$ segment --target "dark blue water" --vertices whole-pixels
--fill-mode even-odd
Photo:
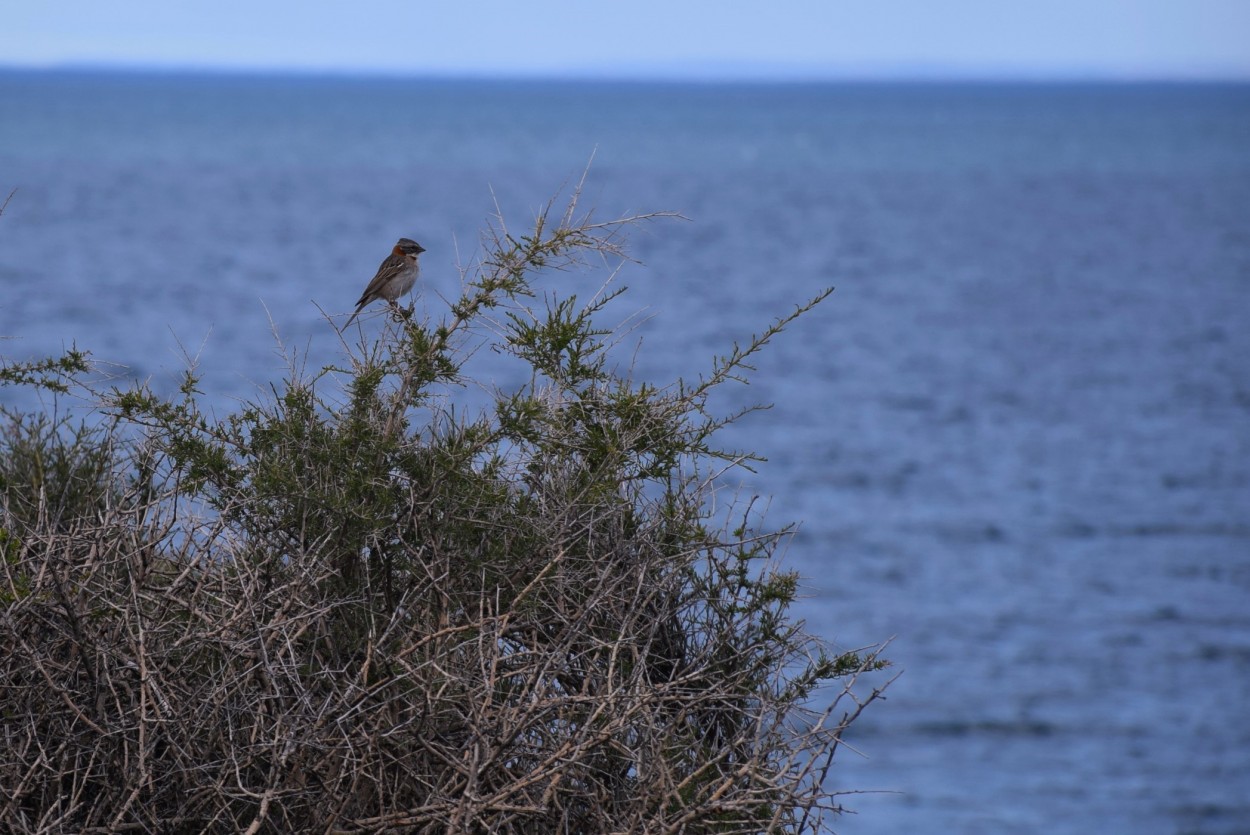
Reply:
[[[691,219],[653,224],[635,237],[620,320],[644,308],[637,373],[661,380],[706,370],[711,356],[828,284],[837,293],[775,345],[741,398],[777,403],[726,438],[771,458],[748,488],[774,495],[770,519],[805,521],[786,558],[810,579],[801,611],[813,630],[848,647],[888,639],[902,677],[859,724],[832,777],[838,787],[892,791],[851,797],[841,833],[1250,833],[1250,88],[1221,86],[694,86],[476,83],[0,73],[0,190],[19,189],[0,221],[0,334],[10,359],[55,352],[73,342],[168,390],[186,353],[200,357],[209,396],[225,411],[285,373],[269,324],[315,368],[339,350],[316,305],[346,312],[396,237],[409,234],[427,246],[419,312],[440,313],[496,204],[516,229],[595,155],[584,198],[604,218],[627,211],[676,210]],[[20,394],[0,388],[0,402],[19,406]]]

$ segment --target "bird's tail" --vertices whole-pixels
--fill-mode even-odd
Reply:
[[[345,330],[357,316],[360,313],[364,306],[364,304],[358,305],[358,306],[341,328]]]

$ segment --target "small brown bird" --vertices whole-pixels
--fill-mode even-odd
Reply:
[[[397,299],[411,291],[419,275],[418,256],[426,250],[418,243],[408,238],[400,238],[389,256],[383,261],[374,277],[367,286],[357,303],[356,308],[343,327],[347,327],[366,305],[378,299],[384,299],[394,308],[398,309]]]

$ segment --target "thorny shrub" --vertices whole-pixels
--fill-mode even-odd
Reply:
[[[790,529],[765,529],[749,503],[726,516],[710,501],[720,473],[754,459],[716,447],[714,433],[740,415],[713,416],[708,394],[745,373],[752,355],[828,291],[718,359],[704,377],[663,387],[633,382],[613,369],[606,350],[613,335],[594,321],[620,291],[603,289],[588,300],[536,288],[537,278],[621,254],[621,233],[644,216],[603,223],[576,214],[576,193],[564,214],[540,213],[531,234],[513,237],[499,220],[489,228],[480,261],[466,272],[465,292],[436,323],[390,317],[375,342],[343,343],[345,364],[275,385],[273,397],[218,420],[201,411],[194,368],[187,371],[180,396],[162,399],[141,385],[104,392],[93,430],[10,413],[0,438],[0,821],[11,832],[226,832],[735,833],[824,831],[840,806],[826,774],[847,728],[882,689],[853,688],[859,675],[885,667],[877,647],[835,653],[789,615],[797,578],[775,566]],[[469,418],[455,406],[468,356],[485,342],[528,365],[528,383],[493,393],[493,407]],[[76,351],[62,360],[6,368],[2,381],[64,388],[87,367]]]

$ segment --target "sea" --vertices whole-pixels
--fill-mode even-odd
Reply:
[[[0,201],[13,192],[0,218],[0,356],[13,361],[86,348],[110,375],[173,393],[188,362],[197,364],[205,400],[219,415],[269,395],[271,383],[342,361],[335,328],[400,235],[425,245],[415,315],[439,318],[475,271],[484,228],[524,234],[546,205],[559,215],[574,190],[594,220],[670,211],[629,228],[626,260],[542,276],[540,288],[590,299],[609,280],[629,290],[604,311],[631,375],[659,382],[698,378],[721,356],[828,286],[834,294],[779,335],[720,405],[773,404],[727,430],[724,443],[768,458],[727,492],[766,507],[768,524],[800,523],[782,561],[805,578],[796,612],[813,632],[846,649],[887,641],[893,683],[852,728],[828,778],[851,812],[833,822],[843,835],[920,833],[1210,835],[1250,834],[1250,85],[1143,83],[840,83],[771,84],[514,81],[6,70],[0,73]],[[7,387],[0,396],[7,409],[72,408]],[[483,347],[481,372],[505,387],[511,372]],[[380,330],[382,317],[368,308],[350,342]]]

